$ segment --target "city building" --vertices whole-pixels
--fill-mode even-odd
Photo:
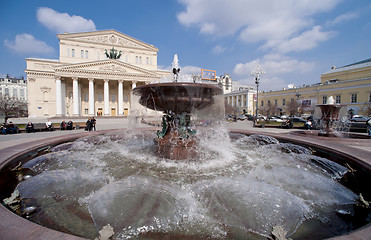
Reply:
[[[339,68],[333,67],[327,72],[322,74],[320,83],[309,85],[305,85],[300,87],[290,86],[288,88],[277,91],[259,92],[259,112],[264,115],[269,112],[272,115],[289,115],[288,106],[290,102],[296,102],[298,107],[297,115],[304,114],[309,115],[314,114],[317,104],[326,104],[328,98],[332,96],[338,104],[343,104],[347,111],[354,114],[365,115],[370,115],[371,103],[371,59],[366,60],[350,64]]]
[[[22,101],[26,101],[27,99],[27,82],[23,77],[19,78],[11,77],[8,75],[4,78],[0,78],[0,98],[4,99],[5,98],[9,98],[18,100]]]
[[[235,114],[242,113],[253,115],[255,110],[254,101],[256,97],[256,91],[253,87],[249,86],[245,86],[239,85],[235,86],[234,91],[232,91],[224,95],[225,101],[232,109],[228,111],[227,109],[226,111],[227,113],[231,113]],[[235,84],[234,82],[233,85],[235,85]],[[234,112],[229,112],[232,111]]]
[[[28,105],[29,117],[77,116],[125,116],[129,115],[131,106],[131,90],[137,86],[158,81],[164,76],[171,74],[167,71],[157,70],[157,59],[158,49],[152,45],[143,42],[114,30],[107,30],[81,33],[67,33],[56,35],[59,39],[59,59],[26,58],[27,67],[26,71],[28,83]]]

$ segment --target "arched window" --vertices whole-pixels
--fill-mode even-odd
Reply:
[[[142,64],[142,57],[140,55],[139,60],[139,64]]]
[[[72,53],[71,51],[72,54],[72,57],[75,57],[75,49],[72,49]]]
[[[5,97],[8,97],[9,95],[9,89],[7,88],[5,88]]]
[[[13,91],[13,98],[18,98],[18,92],[16,88],[14,88]]]
[[[25,89],[21,89],[20,92],[20,97],[23,101],[25,99],[24,90]]]
[[[136,56],[136,62],[134,63],[138,64],[138,56]]]
[[[88,51],[86,49],[85,54],[85,58],[88,59]]]
[[[146,57],[146,64],[149,65],[149,57]]]
[[[81,50],[81,58],[84,58],[84,50]]]

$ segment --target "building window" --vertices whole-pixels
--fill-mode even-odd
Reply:
[[[149,65],[149,57],[146,57],[146,64]]]
[[[98,102],[102,102],[102,94],[98,94]]]
[[[20,92],[20,97],[23,101],[25,99],[24,90],[25,89],[21,89]]]
[[[138,56],[136,56],[136,58],[135,63],[138,64]]]
[[[341,103],[341,95],[336,95],[336,103],[339,104]]]
[[[17,89],[13,89],[13,98],[18,98],[18,94]]]
[[[261,101],[261,106],[264,106],[264,101]]]
[[[271,101],[269,99],[267,102],[268,107],[269,106],[271,105]]]
[[[88,109],[86,107],[84,110],[85,115],[88,115]]]
[[[371,102],[371,93],[369,93],[369,102]],[[1,90],[0,89],[0,91],[1,91]]]
[[[282,106],[285,106],[285,99],[282,99]]]
[[[274,100],[276,107],[278,104],[278,103],[277,99],[275,100]]]
[[[87,93],[85,93],[85,102],[88,102],[89,100],[89,94]]]
[[[75,57],[75,49],[72,49],[72,53],[71,51],[72,57]]]
[[[351,103],[357,103],[357,94],[352,94],[351,97]]]
[[[322,104],[326,104],[327,102],[327,96],[323,96],[322,99]]]
[[[86,49],[85,54],[85,58],[88,59],[88,51]]]
[[[2,88],[0,86],[0,97],[2,97]]]
[[[142,58],[143,57],[139,56],[139,64],[142,64]]]
[[[5,88],[5,97],[9,97],[9,89],[7,88]]]
[[[111,94],[111,102],[115,102],[115,94]]]
[[[290,101],[292,104],[294,102],[294,98],[291,98]]]
[[[81,58],[84,58],[84,52],[85,51],[81,50]]]
[[[100,60],[100,52],[98,50],[97,55],[97,60]]]

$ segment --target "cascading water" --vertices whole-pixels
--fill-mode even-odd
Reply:
[[[339,184],[337,180],[346,173],[347,169],[326,159],[312,155],[312,151],[306,148],[286,143],[282,143],[271,137],[256,135],[251,136],[233,135],[231,140],[226,129],[220,126],[212,128],[199,128],[200,141],[198,147],[198,158],[184,161],[175,161],[155,156],[153,152],[155,148],[152,134],[146,133],[128,132],[85,138],[50,149],[50,153],[37,157],[23,165],[33,177],[21,182],[17,187],[25,206],[36,205],[38,210],[30,219],[47,226],[89,238],[95,238],[98,231],[108,224],[113,227],[116,239],[161,239],[165,238],[220,239],[260,239],[269,237],[273,227],[280,224],[294,239],[305,239],[315,233],[321,238],[328,237],[345,232],[350,224],[336,214],[339,209],[351,213],[358,198],[353,192]],[[330,224],[335,221],[336,225]]]

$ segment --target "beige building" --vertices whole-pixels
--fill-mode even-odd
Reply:
[[[278,110],[276,112],[277,115],[288,115],[289,113],[287,108],[289,101],[294,101],[298,103],[298,114],[313,114],[317,104],[325,104],[328,98],[332,95],[336,102],[336,103],[343,104],[347,111],[352,109],[354,114],[366,115],[370,115],[371,99],[371,58],[363,61],[344,66],[338,68],[334,67],[329,71],[321,75],[321,83],[310,85],[305,85],[301,87],[290,87],[290,88],[277,91],[263,92],[259,93],[259,111],[261,114],[265,114],[269,108]]]
[[[239,88],[235,89],[235,91],[230,92],[226,94],[224,94],[225,101],[228,105],[232,107],[232,111],[238,113],[236,114],[245,112],[246,114],[255,115],[254,112],[255,114],[254,98],[256,97],[256,91],[253,87],[243,86],[239,86]]]
[[[129,114],[131,105],[131,90],[137,86],[152,82],[156,82],[170,73],[157,69],[157,59],[158,49],[152,45],[143,42],[114,30],[80,33],[67,33],[58,35],[60,48],[59,59],[42,59],[26,58],[27,67],[26,71],[28,83],[28,105],[29,117],[77,116],[125,116]],[[115,50],[112,55],[121,55],[118,59],[107,57],[111,50]]]

